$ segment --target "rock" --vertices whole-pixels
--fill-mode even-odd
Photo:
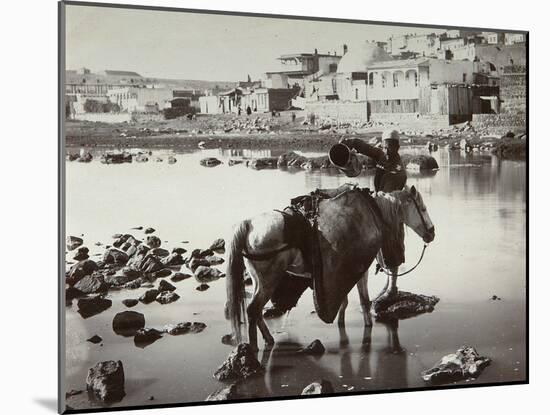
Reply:
[[[196,268],[194,275],[197,281],[201,283],[206,283],[211,282],[217,280],[223,276],[224,274],[216,268],[212,268],[207,266],[203,266],[201,265]]]
[[[167,249],[157,247],[150,250],[150,253],[157,256],[162,258],[167,257],[171,254],[170,253]]]
[[[78,281],[87,275],[91,274],[98,269],[97,263],[92,260],[88,259],[79,262],[73,265],[70,270],[66,278],[66,283],[70,285],[70,286],[74,286]]]
[[[432,312],[436,304],[439,302],[439,298],[434,296],[427,296],[403,291],[399,291],[396,296],[387,301],[375,301],[372,308],[373,313],[377,320],[392,319],[404,319],[428,312]]]
[[[67,305],[71,304],[73,299],[84,296],[85,294],[73,287],[69,286],[66,289],[65,294],[65,298]]]
[[[208,284],[204,283],[196,287],[196,290],[199,291],[205,291],[211,287]]]
[[[89,254],[89,249],[86,247],[80,247],[77,252],[73,258],[74,259],[78,261],[80,261],[88,259],[89,257],[88,252]]]
[[[121,287],[125,286],[131,282],[138,279],[142,275],[134,270],[126,269],[126,268],[113,274],[109,275],[109,274],[105,277],[105,281],[112,287]]]
[[[263,372],[263,368],[256,358],[251,346],[246,343],[241,343],[231,352],[226,360],[216,371],[213,376],[220,381],[227,380],[234,380],[245,379],[249,377]]]
[[[142,283],[140,279],[139,278],[132,281],[130,281],[123,285],[123,288],[128,289],[136,289],[140,288]]]
[[[184,248],[180,247],[175,247],[174,249],[173,247],[172,253],[180,254],[181,255],[187,252],[188,251]]]
[[[125,235],[119,234],[115,234],[114,236],[113,234],[113,239],[117,239],[113,242],[113,246],[117,248],[121,247],[121,246],[131,238],[136,239],[130,234],[123,234]]]
[[[146,273],[150,273],[155,272],[165,267],[157,256],[148,253],[143,256],[139,256],[136,252],[136,256],[129,266],[136,270]]]
[[[104,252],[103,259],[104,264],[113,264],[122,266],[126,264],[129,259],[128,254],[122,251],[115,248],[111,248]]]
[[[185,274],[180,272],[175,272],[170,278],[172,282],[179,282],[192,277],[193,276],[189,274]]]
[[[83,244],[83,239],[78,237],[72,236],[67,236],[66,241],[67,250],[71,251],[77,248]]]
[[[312,383],[304,388],[301,395],[316,395],[330,393],[334,393],[334,389],[332,385],[329,381],[325,380],[320,380],[320,381]]]
[[[98,314],[102,312],[111,307],[112,303],[111,299],[106,299],[100,296],[95,296],[97,297],[80,298],[77,303],[78,309],[78,313],[85,319]]]
[[[209,249],[217,253],[225,253],[225,243],[224,239],[220,238],[212,242]]]
[[[237,383],[235,383],[225,386],[213,393],[209,395],[206,399],[206,401],[220,401],[233,400],[237,399],[244,398],[238,391]]]
[[[312,355],[321,355],[325,353],[325,348],[324,346],[319,339],[316,339],[310,344],[306,347],[300,350],[301,353]]]
[[[142,328],[144,329],[139,329],[136,333],[134,337],[134,343],[137,347],[144,348],[150,345],[162,337],[162,332],[159,331],[153,328]]]
[[[94,335],[94,336],[88,339],[86,340],[94,344],[99,344],[103,340],[100,336],[96,335]]]
[[[172,273],[173,272],[169,269],[166,268],[162,269],[161,269],[151,274],[151,275],[154,279],[163,278],[170,276]]]
[[[181,335],[191,333],[199,333],[203,331],[207,327],[205,323],[199,322],[187,322],[183,323],[179,323],[175,325],[169,325],[165,326],[164,331],[171,335]]]
[[[177,288],[165,280],[161,280],[159,284],[158,289],[159,293],[169,291],[173,291]]]
[[[433,384],[438,384],[454,382],[459,380],[478,377],[486,366],[490,364],[491,358],[480,356],[473,347],[463,346],[455,353],[444,356],[437,365],[430,369],[422,372],[421,375],[424,380]]]
[[[144,232],[146,234],[150,234],[156,231],[155,230],[155,229],[150,227],[148,228],[146,228]]]
[[[209,167],[214,167],[222,163],[221,161],[213,157],[209,157],[201,160],[200,159],[200,163],[202,166]]]
[[[161,261],[164,265],[169,267],[182,265],[184,264],[184,260],[181,254],[176,253],[172,253],[161,260]]]
[[[494,301],[499,300],[500,302],[501,298],[496,295],[494,295],[490,298]]]
[[[116,314],[113,320],[112,325],[113,330],[116,334],[121,335],[127,337],[134,336],[138,330],[144,328],[145,324],[145,319],[143,314],[138,312],[132,311],[124,311]]]
[[[104,402],[116,402],[121,400],[125,395],[124,387],[125,379],[122,362],[120,361],[106,361],[98,363],[94,367],[89,369],[87,374],[86,383],[88,390],[92,392],[95,397]]]
[[[437,162],[434,157],[427,155],[410,155],[404,154],[402,158],[403,163],[407,170],[413,170],[417,171],[424,170],[435,170],[440,168]]]
[[[177,301],[180,297],[179,295],[173,292],[167,291],[161,293],[156,297],[156,301],[160,303],[161,304],[168,304]]]
[[[142,303],[148,304],[154,301],[155,301],[156,297],[158,296],[159,292],[157,289],[148,289],[139,299],[139,301],[144,302]]]
[[[192,257],[188,263],[187,264],[188,268],[195,272],[198,267],[201,266],[209,267],[210,263],[205,259],[204,258]]]
[[[211,255],[204,258],[208,262],[210,266],[217,265],[224,263],[224,259],[215,255]]]
[[[74,285],[74,288],[85,294],[91,294],[100,293],[108,291],[109,286],[105,281],[103,275],[95,271],[93,274],[85,276]]]
[[[213,255],[213,251],[210,249],[200,249],[198,250],[194,250],[193,253],[199,258],[205,258],[205,257]]]
[[[143,226],[139,226],[131,228],[133,230],[142,230],[143,228]]]
[[[125,306],[129,308],[133,307],[137,305],[139,301],[136,299],[124,299],[126,300],[122,300],[122,302]]]
[[[168,159],[168,163],[171,164],[175,164],[177,161],[178,160],[174,157],[173,156],[169,156]]]
[[[160,247],[161,243],[161,239],[154,235],[151,235],[147,237],[146,241],[147,245],[151,248],[156,248]]]

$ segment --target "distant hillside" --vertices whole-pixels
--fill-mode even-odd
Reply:
[[[227,90],[235,87],[238,83],[229,81],[213,81],[197,80],[169,79],[148,77],[144,77],[136,74],[138,76],[122,75],[115,75],[99,73],[78,74],[73,70],[66,70],[66,83],[81,83],[94,84],[98,83],[103,84],[121,84],[125,85],[138,84],[165,84],[168,88],[193,89],[201,90],[208,89],[213,89],[217,87],[221,90]],[[110,72],[117,72],[115,71],[107,71]]]

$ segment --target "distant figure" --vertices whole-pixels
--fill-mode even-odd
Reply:
[[[276,111],[274,110],[273,109],[271,114],[273,118],[274,117],[276,116]]]
[[[240,117],[242,110],[242,109],[240,105],[238,107],[238,114]]]
[[[250,116],[252,114],[252,110],[250,106],[247,106],[246,111],[248,116]]]
[[[295,122],[296,120],[296,115],[293,111],[291,115],[292,122]]]

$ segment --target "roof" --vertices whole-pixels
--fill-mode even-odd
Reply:
[[[304,76],[309,75],[313,73],[313,71],[269,71],[271,72],[266,72],[266,74],[284,74],[290,76]]]
[[[371,42],[363,42],[362,44],[352,49],[343,56],[338,65],[337,73],[366,72],[369,65],[376,62],[391,60],[391,56],[382,48],[376,44]]]
[[[429,59],[423,58],[419,59],[406,59],[400,60],[382,61],[373,63],[367,66],[369,70],[377,69],[396,68],[404,68],[414,66],[429,66]]]
[[[104,70],[104,73],[107,75],[122,76],[130,76],[141,77],[141,75],[136,72],[131,71],[113,70]]]
[[[282,55],[278,58],[277,59],[281,60],[297,58],[312,57],[316,56],[321,57],[334,57],[338,58],[342,57],[340,55],[326,54],[322,54],[316,53],[318,54],[310,53],[297,53],[295,54],[286,54]]]

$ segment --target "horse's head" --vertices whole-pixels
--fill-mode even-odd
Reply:
[[[421,195],[413,185],[410,189],[406,185],[399,197],[401,204],[403,215],[403,220],[405,224],[416,232],[424,241],[426,243],[432,242],[435,237],[435,228],[431,220]]]

